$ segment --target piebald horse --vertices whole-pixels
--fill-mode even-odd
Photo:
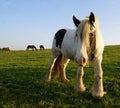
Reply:
[[[74,15],[73,17],[73,21],[76,27],[77,28],[72,30],[70,29],[62,29],[58,31],[57,32],[54,37],[52,47],[52,53],[50,63],[48,68],[48,72],[46,76],[46,82],[52,81],[51,80],[51,75],[53,67],[55,67],[57,72],[57,70],[60,71],[61,80],[64,82],[68,82],[69,81],[66,76],[66,72],[65,70],[69,60],[72,60],[76,62],[78,67],[77,68],[77,80],[75,85],[75,89],[79,92],[84,92],[86,89],[84,85],[83,80],[84,71],[83,69],[86,65],[88,61],[92,61],[94,65],[94,72],[95,70],[94,77],[94,82],[92,88],[92,96],[100,98],[103,97],[106,92],[104,92],[103,83],[103,73],[101,64],[103,56],[102,58],[102,56],[104,48],[104,45],[101,33],[99,27],[99,25],[98,18],[91,12],[89,16],[86,17],[82,20],[77,19]]]

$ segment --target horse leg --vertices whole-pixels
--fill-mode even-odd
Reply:
[[[83,83],[83,78],[84,72],[83,67],[79,66],[78,65],[77,74],[77,81],[75,87],[75,89],[79,92],[84,92],[85,91],[85,87]]]
[[[50,63],[48,69],[48,73],[47,73],[45,81],[47,82],[51,81],[51,76],[52,70],[54,66],[54,64],[57,58],[57,54],[55,54],[53,53],[51,57]]]
[[[94,62],[93,60],[94,66],[94,70],[95,72],[94,77],[94,81],[92,89],[92,96],[95,97],[99,97],[100,98],[104,96],[105,93],[106,95],[106,92],[104,92],[103,85],[103,73],[101,64],[102,58],[102,57],[98,58],[95,58]]]
[[[70,60],[68,58],[64,57],[63,57],[61,62],[60,65],[60,81],[65,82],[69,82],[69,79],[67,79],[66,74],[66,70],[67,64],[68,64]]]

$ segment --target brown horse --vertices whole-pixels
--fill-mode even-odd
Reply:
[[[45,47],[42,45],[40,45],[40,50],[45,50]]]
[[[2,52],[7,51],[11,52],[10,51],[10,48],[8,47],[4,47],[6,48],[2,48]]]
[[[37,51],[37,49],[35,45],[28,45],[26,49],[27,50],[32,49],[34,52],[34,50]]]

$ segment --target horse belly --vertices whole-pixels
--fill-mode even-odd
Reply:
[[[72,53],[74,52],[66,51],[67,52],[62,51],[63,55],[71,60],[74,60],[74,55]]]

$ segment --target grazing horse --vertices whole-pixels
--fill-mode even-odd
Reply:
[[[40,45],[40,50],[45,50],[45,47],[42,45]]]
[[[104,45],[101,33],[99,27],[99,25],[98,18],[91,12],[89,16],[86,17],[82,20],[77,19],[74,15],[73,17],[73,21],[76,27],[77,28],[72,30],[70,29],[62,29],[57,32],[54,37],[52,47],[52,53],[50,63],[48,68],[48,72],[46,75],[46,82],[52,81],[51,80],[51,76],[53,67],[55,67],[55,70],[60,72],[60,76],[62,81],[64,82],[68,82],[69,80],[67,79],[65,70],[68,63],[71,60],[75,61],[78,67],[77,68],[77,80],[75,85],[75,89],[79,92],[84,92],[86,89],[84,85],[83,80],[84,70],[83,70],[86,65],[88,61],[92,61],[94,65],[94,72],[95,70],[94,77],[94,82],[92,88],[92,96],[100,98],[103,97],[106,92],[104,92],[103,83],[103,73],[101,64],[102,60],[102,56],[104,48]]]
[[[7,51],[11,52],[10,51],[10,48],[8,47],[4,47],[6,48],[2,48],[2,52]]]
[[[37,52],[37,47],[36,49],[35,45],[28,45],[26,49],[27,50],[32,49],[33,51],[36,50]]]

